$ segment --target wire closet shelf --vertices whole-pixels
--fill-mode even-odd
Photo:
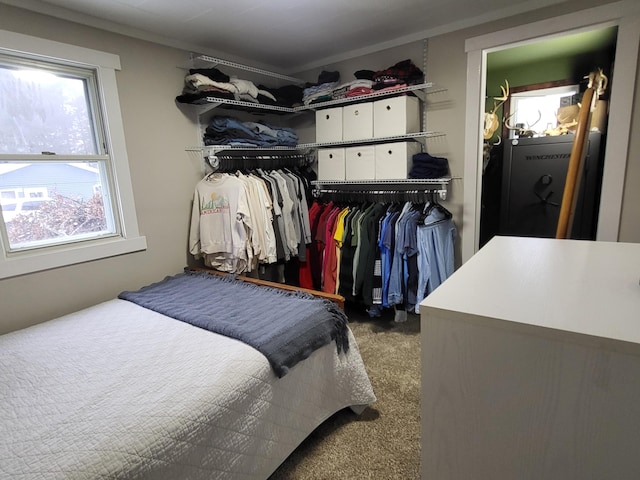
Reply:
[[[448,187],[452,179],[451,177],[445,177],[434,179],[408,179],[386,180],[352,180],[348,181],[336,180],[318,180],[310,182],[314,187],[313,195],[317,198],[326,195],[347,195],[385,198],[402,196],[415,198],[420,197],[430,197],[437,194],[441,200],[446,200],[448,192]]]

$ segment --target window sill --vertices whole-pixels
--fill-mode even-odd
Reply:
[[[0,279],[13,277],[50,269],[111,257],[147,250],[146,237],[141,236],[130,238],[116,238],[84,245],[74,244],[63,248],[48,250],[42,250],[0,259]]]

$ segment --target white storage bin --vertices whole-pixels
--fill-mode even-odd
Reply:
[[[342,136],[343,130],[343,107],[335,107],[337,108],[332,108],[316,111],[316,142],[338,142],[343,140]]]
[[[350,140],[373,139],[373,102],[350,105],[343,107],[343,140]]]
[[[395,142],[375,145],[375,180],[382,180],[406,179],[411,168],[413,155],[420,151],[420,144],[416,142]]]
[[[412,96],[398,96],[400,97],[387,98],[374,102],[374,128],[373,132],[375,138],[403,135],[409,133],[415,133],[420,131],[420,113],[419,102],[417,98]]]
[[[374,146],[358,146],[345,148],[345,166],[346,180],[375,180],[375,151]]]
[[[346,179],[345,160],[345,148],[331,148],[329,149],[319,149],[317,154],[318,162],[318,180],[332,180],[343,181]]]

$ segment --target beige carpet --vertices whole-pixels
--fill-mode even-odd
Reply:
[[[371,320],[365,315],[347,309],[350,319],[350,326],[356,338],[378,401],[359,416],[348,409],[337,413],[315,430],[270,478],[270,480],[316,480],[345,479],[408,480],[420,478],[420,331],[419,315],[410,315],[406,323],[394,323],[390,310],[383,318]]]

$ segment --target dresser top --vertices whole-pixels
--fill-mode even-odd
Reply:
[[[495,237],[421,303],[420,313],[443,311],[456,313],[460,317],[478,316],[614,340],[640,344],[640,244],[517,237]]]

